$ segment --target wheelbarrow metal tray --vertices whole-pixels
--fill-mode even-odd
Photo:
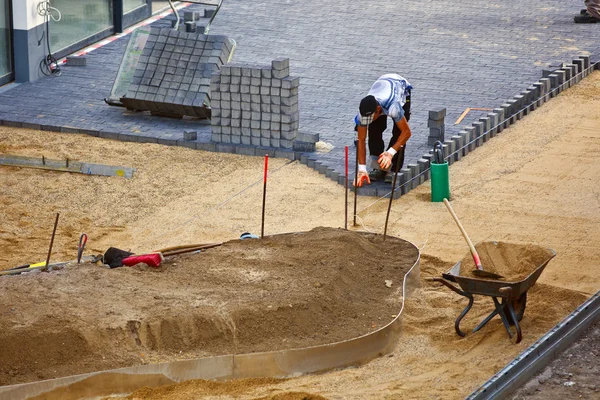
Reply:
[[[517,297],[524,293],[535,284],[537,280],[549,262],[557,254],[554,250],[549,248],[545,248],[549,255],[539,262],[539,266],[523,279],[519,281],[512,282],[501,280],[476,278],[464,276],[460,274],[461,268],[461,260],[457,263],[446,273],[442,274],[443,278],[456,283],[460,286],[463,291],[473,294],[501,297],[507,297],[507,290],[502,291],[499,289],[510,287],[510,292],[512,297]],[[478,247],[488,242],[482,242],[475,245]],[[498,242],[491,242],[495,244]]]

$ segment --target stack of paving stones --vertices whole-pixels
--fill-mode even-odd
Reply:
[[[248,64],[228,64],[222,67],[219,73],[213,75],[211,80],[212,110],[211,126],[212,130],[212,141],[216,143],[283,149],[290,151],[315,151],[315,144],[319,139],[318,134],[303,134],[298,132],[299,122],[298,94],[299,90],[299,78],[290,76],[289,58],[280,58],[272,61],[271,66],[260,66]]]
[[[438,141],[444,142],[445,124],[446,108],[438,109],[429,111],[428,128],[430,129],[430,133],[428,137],[428,145],[432,146]]]
[[[591,62],[589,55],[580,57],[553,70],[544,70],[542,78],[512,98],[474,122],[446,140],[439,136],[440,131],[434,131],[429,138],[429,144],[433,146],[436,140],[440,140],[443,144],[444,159],[451,165],[511,125],[539,107],[547,101],[586,77],[596,69],[600,71],[600,62]],[[409,164],[401,170],[397,180],[397,188],[394,193],[394,198],[400,197],[430,179],[430,165],[433,158],[433,148],[428,153],[424,155],[415,164]],[[345,174],[338,168],[330,168],[329,165],[334,164],[334,159],[338,159],[337,164],[343,155],[339,152],[325,157],[318,155],[305,154],[301,156],[301,162],[318,171],[342,185],[345,183]],[[377,182],[358,189],[358,195],[389,197],[391,192],[391,185]],[[429,120],[428,125],[432,131],[442,125],[445,109],[429,111]],[[353,179],[353,171],[349,181],[351,186]]]
[[[179,29],[186,32],[193,32],[204,33],[206,29],[206,26],[198,26],[198,23],[202,17],[200,15],[200,11],[185,11],[184,14],[183,23],[180,24]],[[215,9],[203,9],[203,18],[207,19],[205,23],[208,23],[210,18],[212,18],[216,11]],[[173,23],[173,27],[176,22],[174,19]]]
[[[149,111],[154,115],[168,116],[180,118],[185,115],[202,118],[210,118],[210,77],[227,62],[233,49],[233,42],[224,36],[181,32],[171,29],[152,28],[151,32],[137,64],[133,79],[128,88],[128,92],[120,100],[128,109]]]

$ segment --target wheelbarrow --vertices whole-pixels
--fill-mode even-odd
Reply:
[[[524,275],[513,281],[498,279],[486,279],[469,276],[468,272],[473,269],[473,265],[465,265],[461,275],[461,262],[466,264],[467,257],[455,264],[447,273],[443,273],[441,277],[434,277],[429,280],[439,282],[460,295],[465,297],[469,300],[468,304],[456,319],[455,324],[455,330],[459,336],[464,337],[465,333],[460,329],[460,323],[473,306],[475,295],[487,296],[492,298],[495,308],[472,332],[477,332],[491,320],[494,316],[499,315],[511,341],[514,335],[510,326],[514,326],[516,337],[515,343],[519,343],[522,339],[522,332],[519,323],[523,317],[527,300],[527,291],[534,285],[548,263],[557,254],[554,250],[537,246],[529,245],[527,248],[536,248],[534,259],[527,260],[534,264]],[[481,242],[474,246],[478,249],[486,247],[498,248],[501,244],[497,242]],[[513,248],[523,250],[524,246],[515,244],[502,243],[502,248],[509,250]],[[510,257],[500,257],[503,254],[497,254],[504,263],[511,263]],[[519,261],[512,259],[513,263]],[[484,269],[487,263],[483,263]]]

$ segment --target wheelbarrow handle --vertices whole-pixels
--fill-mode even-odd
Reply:
[[[441,283],[460,295],[467,297],[471,296],[467,293],[461,290],[445,279],[440,277],[431,277],[433,278],[428,278],[425,280],[432,282],[437,282]]]

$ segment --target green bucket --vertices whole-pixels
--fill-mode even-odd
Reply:
[[[445,162],[441,164],[432,163],[430,164],[431,170],[431,198],[432,202],[442,202],[444,198],[450,200],[450,190],[449,177],[448,162]]]

